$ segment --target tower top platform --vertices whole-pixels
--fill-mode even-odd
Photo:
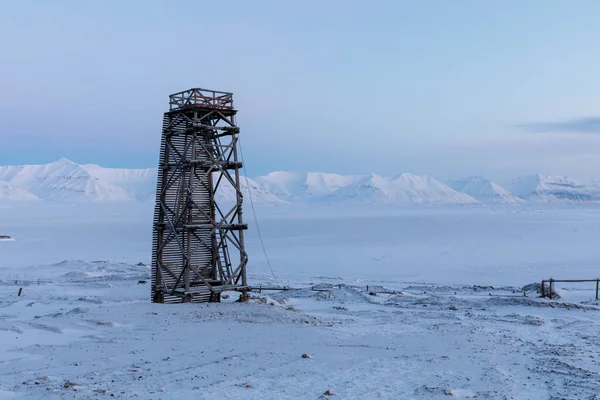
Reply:
[[[170,111],[172,111],[194,107],[227,110],[233,110],[233,93],[199,88],[194,88],[173,94],[169,96]]]

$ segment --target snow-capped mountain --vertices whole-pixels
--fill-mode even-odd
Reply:
[[[560,203],[574,203],[596,201],[600,200],[600,192],[597,186],[591,185],[586,185],[570,178],[559,176],[549,176],[537,174],[537,175],[524,176],[515,179],[508,184],[507,188],[516,195],[529,201],[537,202]]]
[[[131,199],[142,201],[154,200],[156,192],[157,169],[150,168],[148,169],[127,169],[107,168],[92,164],[80,165],[93,179],[98,180],[112,186],[122,189],[127,195]]]
[[[257,182],[262,185],[270,192],[279,198],[291,201],[311,201],[323,199],[340,189],[348,186],[361,179],[361,176],[347,176],[336,174],[312,172],[304,173],[299,173],[278,171],[256,178]]]
[[[240,180],[240,184],[242,192],[244,196],[244,204],[249,204],[251,200],[254,204],[268,204],[283,203],[284,201],[276,196],[254,180],[241,175]],[[236,192],[233,186],[229,184],[221,184],[217,190],[215,196],[217,201],[231,202],[235,202],[236,198]]]
[[[10,183],[5,181],[0,181],[0,202],[28,202],[41,201],[38,197],[33,194]]]
[[[566,177],[535,175],[517,178],[504,187],[482,177],[470,177],[444,184],[429,176],[405,173],[392,178],[386,178],[374,174],[364,176],[314,172],[302,173],[279,171],[252,179],[241,176],[241,185],[246,204],[251,200],[256,204],[273,204],[293,202],[326,202],[332,204],[469,204],[473,203],[518,204],[526,202],[568,203],[600,201],[600,186],[593,184],[586,185]],[[48,164],[38,165],[0,166],[0,202],[64,201],[71,202],[115,202],[134,201],[153,202],[156,195],[157,169],[127,169],[107,168],[92,164],[79,164],[64,158]],[[216,194],[218,201],[235,202],[236,192],[230,184],[222,184]]]
[[[0,166],[0,201],[4,202],[13,201],[28,201],[43,200],[76,202],[81,201],[105,202],[142,201],[155,201],[157,169],[128,169],[106,168],[92,164],[78,164],[67,159],[63,158],[52,163],[41,165]],[[241,177],[241,184],[243,192],[248,199],[248,183],[252,194],[252,200],[258,204],[282,202],[254,180]],[[217,199],[221,201],[235,201],[235,191],[230,184],[222,184],[217,192]]]
[[[142,201],[155,200],[156,192],[157,169],[152,168],[148,169],[126,169],[106,168],[96,165],[90,164],[81,166],[93,177],[107,183],[123,189],[131,199]],[[245,199],[249,198],[249,187],[251,192],[253,201],[259,204],[268,203],[277,203],[282,201],[272,194],[254,180],[240,176],[240,183]],[[216,193],[216,197],[217,201],[235,202],[236,197],[236,193],[232,185],[223,181]]]
[[[76,201],[80,200],[104,202],[109,201],[125,201],[131,199],[124,189],[97,178],[91,174],[82,166],[64,158],[57,161],[43,165],[4,166],[0,168],[0,179],[29,192],[44,200],[55,200]]]
[[[449,182],[448,186],[459,192],[467,194],[480,202],[500,204],[518,204],[525,203],[526,201],[497,184],[487,179],[480,176],[474,176],[458,180]]]
[[[364,177],[348,186],[339,189],[329,196],[330,201],[337,202],[362,203],[409,204],[467,204],[476,203],[476,200],[467,194],[461,193],[426,175],[415,175],[406,173],[390,179],[376,175]]]

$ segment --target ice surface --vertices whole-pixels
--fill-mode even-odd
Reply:
[[[427,399],[459,398],[500,399],[588,399],[598,395],[599,308],[594,298],[595,284],[557,285],[561,300],[541,300],[534,292],[522,293],[521,286],[547,278],[597,278],[600,250],[594,241],[600,234],[600,206],[456,206],[434,207],[295,205],[256,208],[275,273],[281,283],[302,289],[283,292],[256,293],[249,304],[163,305],[149,303],[150,254],[152,203],[43,203],[0,206],[0,232],[16,239],[0,243],[0,399],[76,399],[85,398],[220,399],[224,398],[273,399],[321,398],[328,389],[338,398]],[[251,219],[248,240],[250,283],[257,287],[274,284]]]
[[[592,206],[504,207],[473,207],[449,206],[443,207],[339,206],[292,205],[277,207],[258,207],[257,212],[263,235],[277,273],[282,278],[344,277],[351,282],[376,276],[380,280],[432,282],[440,284],[525,284],[551,277],[570,276],[595,278],[600,251],[593,240],[600,235],[600,208]],[[55,263],[64,260],[107,260],[132,263],[149,263],[153,204],[76,204],[34,203],[0,208],[1,234],[10,235],[16,241],[2,244],[0,266],[10,263],[16,268]],[[251,271],[267,276],[268,272],[250,213],[246,212],[246,218],[250,225],[246,241],[251,253]]]

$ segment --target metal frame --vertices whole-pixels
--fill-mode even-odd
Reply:
[[[237,145],[239,129],[235,124],[236,111],[233,107],[233,93],[194,88],[170,96],[170,110],[164,114],[158,175],[153,235],[152,272],[152,301],[162,303],[220,301],[221,291],[234,290],[242,293],[241,299],[247,298],[248,285],[246,275],[247,255],[244,245],[244,231],[247,227],[242,218],[243,195],[240,184],[240,171],[242,164],[238,159]],[[236,196],[232,204],[217,201],[218,193],[226,191],[225,186],[232,187]],[[239,261],[233,261],[233,253],[239,254]]]
[[[547,297],[552,300],[554,291],[553,288],[554,287],[553,283],[557,282],[562,283],[575,283],[594,282],[596,283],[595,296],[595,300],[599,300],[600,288],[600,279],[593,279],[583,280],[571,279],[563,280],[550,279],[546,280],[541,280],[541,298]],[[547,281],[549,283],[548,292],[546,292],[546,287],[545,285]]]

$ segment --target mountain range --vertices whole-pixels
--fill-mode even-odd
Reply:
[[[536,175],[519,177],[502,186],[483,177],[474,176],[454,181],[443,183],[429,176],[404,173],[391,178],[374,175],[344,175],[314,172],[302,173],[279,171],[252,179],[241,177],[242,192],[256,204],[312,203],[343,204],[392,204],[405,205],[416,204],[431,205],[454,204],[520,204],[529,202],[544,203],[583,203],[600,201],[600,187],[596,184],[583,184],[567,177]],[[131,201],[152,202],[155,198],[157,169],[126,169],[106,168],[92,164],[79,164],[63,158],[49,164],[39,165],[0,166],[0,203],[52,201],[81,202],[118,202]],[[232,187],[225,185],[217,193],[217,201],[234,201],[235,193]]]

